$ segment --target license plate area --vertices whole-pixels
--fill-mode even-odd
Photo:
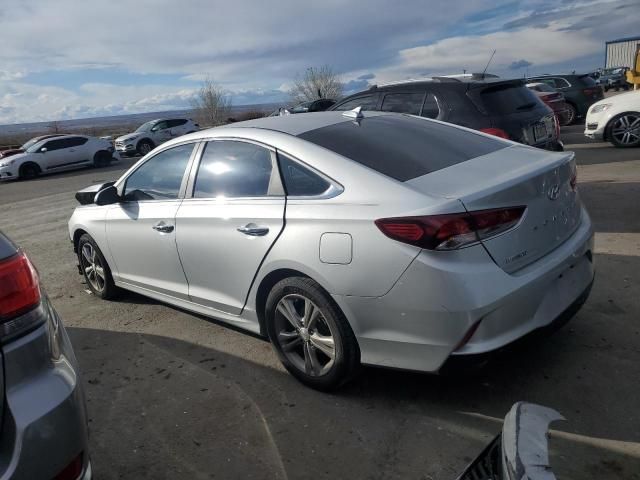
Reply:
[[[533,127],[533,131],[534,139],[536,142],[540,140],[545,140],[548,136],[548,132],[545,123],[536,123]]]

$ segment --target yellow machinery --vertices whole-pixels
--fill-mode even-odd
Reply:
[[[626,81],[634,85],[634,90],[638,90],[640,83],[640,44],[636,50],[635,60],[633,65],[631,69],[626,72]]]

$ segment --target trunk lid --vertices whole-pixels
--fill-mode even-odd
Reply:
[[[576,166],[573,152],[552,153],[526,147],[512,146],[406,182],[411,187],[424,193],[458,199],[467,211],[525,206],[526,210],[517,226],[501,234],[481,241],[497,265],[507,272],[512,273],[546,255],[568,239],[579,225],[581,217],[581,203],[577,192],[571,185]]]

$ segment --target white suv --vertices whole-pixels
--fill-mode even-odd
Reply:
[[[128,155],[145,155],[157,146],[171,139],[185,134],[194,132],[199,129],[199,125],[188,119],[159,119],[146,122],[133,132],[116,138],[115,143],[115,147],[121,154]]]
[[[110,142],[99,138],[80,135],[60,135],[39,140],[27,147],[24,153],[20,153],[0,160],[0,180],[4,180],[20,178],[32,178],[42,174],[90,166],[107,166],[114,158],[114,147]]]

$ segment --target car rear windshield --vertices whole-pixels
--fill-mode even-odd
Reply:
[[[491,115],[503,115],[516,113],[533,109],[539,105],[538,99],[534,93],[524,85],[517,83],[506,83],[489,86],[485,88],[470,90],[468,95],[481,110]]]
[[[359,121],[347,121],[305,132],[298,137],[321,146],[397,180],[405,181],[505,148],[508,144],[500,140],[487,137],[434,121],[403,115],[392,114],[365,118]]]
[[[587,87],[591,87],[597,85],[594,79],[587,75],[582,75],[578,77],[577,78],[577,82],[581,85]]]

